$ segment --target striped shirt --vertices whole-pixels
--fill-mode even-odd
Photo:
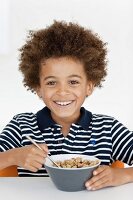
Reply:
[[[81,110],[81,114],[80,118],[78,122],[71,125],[68,135],[64,137],[61,131],[61,126],[54,121],[51,116],[50,111],[46,106],[44,108],[35,114],[31,113],[22,113],[15,116],[4,129],[0,135],[0,151],[2,152],[14,148],[21,147],[26,145],[30,145],[32,143],[24,136],[28,135],[31,136],[33,140],[38,143],[46,143],[51,154],[51,155],[72,153],[89,155],[90,156],[95,156],[101,160],[101,164],[109,165],[116,160],[120,160],[130,165],[133,165],[133,132],[130,131],[114,118],[109,116],[97,114],[93,114],[82,107]],[[47,176],[44,166],[36,172],[31,172],[21,167],[18,167],[18,172],[19,176]]]

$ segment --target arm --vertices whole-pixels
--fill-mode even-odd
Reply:
[[[93,177],[89,180],[85,184],[88,190],[89,189],[94,190],[109,186],[116,186],[124,184],[131,182],[133,182],[133,167],[129,168],[114,168],[107,166],[101,166],[93,172]],[[133,164],[133,132],[130,131],[120,123],[116,120],[114,120],[113,123],[111,132],[112,136],[112,160],[119,160],[131,165]]]
[[[44,144],[39,144],[39,145],[43,150],[43,151],[39,149],[33,145],[23,146],[25,147],[15,148],[11,149],[4,152],[0,152],[0,170],[5,168],[9,166],[15,165],[20,166],[28,170],[35,172],[39,169],[41,168],[44,163],[44,160],[47,155],[48,151],[48,149],[46,145]]]
[[[46,144],[39,144],[44,151],[42,151],[34,146],[35,145],[28,145],[22,146],[22,130],[20,124],[20,122],[23,118],[23,115],[22,115],[19,120],[19,115],[18,115],[14,117],[13,118],[9,123],[4,129],[0,135],[0,169],[3,169],[9,166],[16,165],[22,167],[26,169],[34,172],[41,168],[42,164],[44,164],[44,158],[46,157],[48,150]],[[25,121],[25,125],[27,122],[28,121]],[[25,114],[24,117],[26,117]]]
[[[107,166],[102,166],[93,172],[93,176],[94,175],[90,180],[87,181],[85,185],[88,190],[95,190],[110,186],[116,186],[124,184],[131,182],[133,182],[133,167],[129,168],[114,168]]]

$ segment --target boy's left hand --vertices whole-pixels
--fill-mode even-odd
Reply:
[[[117,168],[113,168],[108,166],[100,166],[100,167],[93,171],[93,177],[86,182],[85,185],[88,190],[95,190],[110,186],[116,186],[121,185],[127,182],[128,182],[126,176],[125,177],[123,171],[124,169]]]

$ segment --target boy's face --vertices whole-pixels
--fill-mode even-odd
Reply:
[[[80,114],[80,109],[87,95],[88,97],[92,92],[93,88],[93,84],[87,80],[87,78],[82,64],[78,61],[65,57],[61,57],[63,58],[52,58],[48,59],[45,63],[41,63],[40,80],[40,86],[37,90],[37,94],[42,97],[43,100],[47,107],[51,110],[51,114],[54,120],[58,122],[60,120],[65,120],[73,123],[77,120]]]

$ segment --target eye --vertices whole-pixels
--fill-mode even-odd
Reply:
[[[56,81],[49,81],[46,83],[47,84],[45,85],[52,86],[56,85]]]
[[[79,81],[77,80],[71,80],[70,79],[69,84],[75,86],[79,84]]]

